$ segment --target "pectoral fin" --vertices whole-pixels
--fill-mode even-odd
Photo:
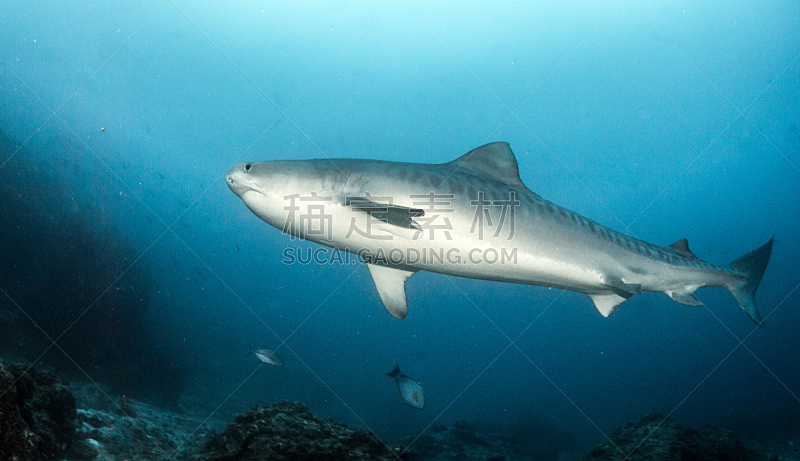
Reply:
[[[589,295],[598,310],[604,317],[608,317],[615,309],[619,305],[628,299],[631,296],[625,297],[621,296],[613,292],[606,292],[608,293],[596,294],[591,294]]]
[[[424,210],[420,209],[387,204],[382,204],[374,202],[365,198],[357,197],[346,198],[345,205],[351,207],[355,210],[361,211],[380,221],[403,228],[420,230],[419,224],[412,219],[415,217],[419,217],[424,215]]]
[[[402,320],[407,314],[407,302],[405,288],[405,284],[409,277],[416,272],[392,267],[373,264],[367,264],[381,299],[389,313],[395,317]]]

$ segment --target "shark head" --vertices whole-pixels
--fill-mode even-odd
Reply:
[[[296,226],[290,224],[296,221],[298,216],[309,216],[315,212],[308,207],[330,206],[334,194],[326,184],[326,172],[330,171],[325,161],[322,169],[315,161],[268,161],[264,162],[251,162],[234,165],[226,173],[226,182],[231,190],[237,195],[256,216],[274,227],[292,233],[298,230]],[[320,197],[316,201],[313,197]]]
[[[295,174],[291,168],[282,168],[281,162],[251,162],[234,165],[226,173],[226,182],[231,190],[244,202],[249,209],[261,219],[274,226],[279,227],[280,222],[284,219],[286,214],[283,208],[284,197],[290,194],[291,183],[297,180],[291,177]]]

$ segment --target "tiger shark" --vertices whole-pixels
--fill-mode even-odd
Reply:
[[[761,247],[724,266],[701,260],[690,251],[686,238],[662,247],[618,232],[546,200],[527,188],[520,178],[517,161],[508,143],[497,142],[481,146],[448,163],[430,164],[353,159],[323,159],[255,162],[234,165],[225,173],[228,186],[258,218],[288,234],[360,256],[367,265],[384,306],[398,320],[407,316],[406,281],[415,273],[422,270],[461,277],[559,288],[587,294],[601,314],[607,318],[620,304],[643,291],[662,292],[683,305],[697,306],[702,304],[693,293],[700,287],[723,287],[730,291],[744,312],[757,324],[763,322],[755,303],[755,293],[770,258],[774,237]]]

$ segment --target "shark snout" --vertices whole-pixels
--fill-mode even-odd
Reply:
[[[226,173],[226,182],[231,190],[239,196],[248,190],[253,189],[248,186],[248,178],[252,167],[252,163],[242,163],[232,166]]]

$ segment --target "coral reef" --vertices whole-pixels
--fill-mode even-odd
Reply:
[[[480,430],[468,422],[456,421],[449,427],[435,425],[421,435],[405,440],[416,455],[388,445],[373,433],[351,429],[330,419],[316,419],[303,404],[283,401],[274,405],[252,407],[228,423],[206,418],[206,414],[179,414],[123,396],[112,395],[92,383],[74,383],[68,388],[54,375],[21,365],[0,363],[0,460],[118,461],[136,459],[173,459],[177,461],[320,460],[424,460],[431,461],[476,460],[489,461],[558,460],[573,459],[571,436],[553,428],[545,421],[530,417],[501,432],[491,425]],[[748,446],[732,433],[711,427],[689,427],[656,412],[616,429],[609,441],[581,456],[582,461],[642,460],[659,461],[709,459],[724,461],[776,461],[799,460],[800,437],[795,433],[781,433],[779,440],[748,440]]]
[[[393,460],[406,457],[369,432],[351,429],[330,419],[320,420],[314,417],[305,405],[283,401],[269,406],[259,405],[251,408],[234,419],[223,433],[213,436],[202,449],[196,459],[201,460],[243,460],[316,460],[325,459],[348,460]]]
[[[150,459],[187,459],[198,450],[205,436],[211,432],[209,424],[200,418],[177,414],[125,397],[112,397],[93,384],[73,385],[70,389],[54,375],[18,364],[4,365],[0,362],[0,460],[18,460],[35,461],[53,459],[63,459],[72,461]]]
[[[62,383],[52,374],[31,369],[27,370],[24,366],[15,364],[5,366],[0,363],[0,459],[23,459],[28,460],[51,459],[62,455],[69,449],[74,439],[75,431],[76,403],[72,395]]]
[[[541,416],[529,413],[521,416],[505,430],[506,435],[510,437],[515,451],[518,455],[539,461],[554,461],[574,458],[586,448],[580,449],[583,445],[570,428],[558,425],[553,421]]]
[[[606,442],[595,448],[581,458],[583,461],[650,460],[676,461],[705,459],[723,461],[746,461],[753,459],[742,441],[733,434],[709,426],[698,428],[683,425],[659,413],[652,413],[633,423],[625,424],[612,433],[610,442]]]
[[[85,443],[84,450],[92,452],[102,460],[159,459],[187,459],[199,449],[205,436],[211,432],[209,424],[201,419],[164,410],[152,405],[122,396],[114,397],[101,391],[94,385],[75,385],[73,389],[78,401],[77,419],[79,424],[76,437]]]
[[[454,421],[450,427],[435,425],[427,432],[408,441],[411,445],[413,452],[418,454],[426,461],[486,460],[497,461],[525,461],[533,459],[518,452],[513,439],[504,434],[477,429],[465,421]]]

